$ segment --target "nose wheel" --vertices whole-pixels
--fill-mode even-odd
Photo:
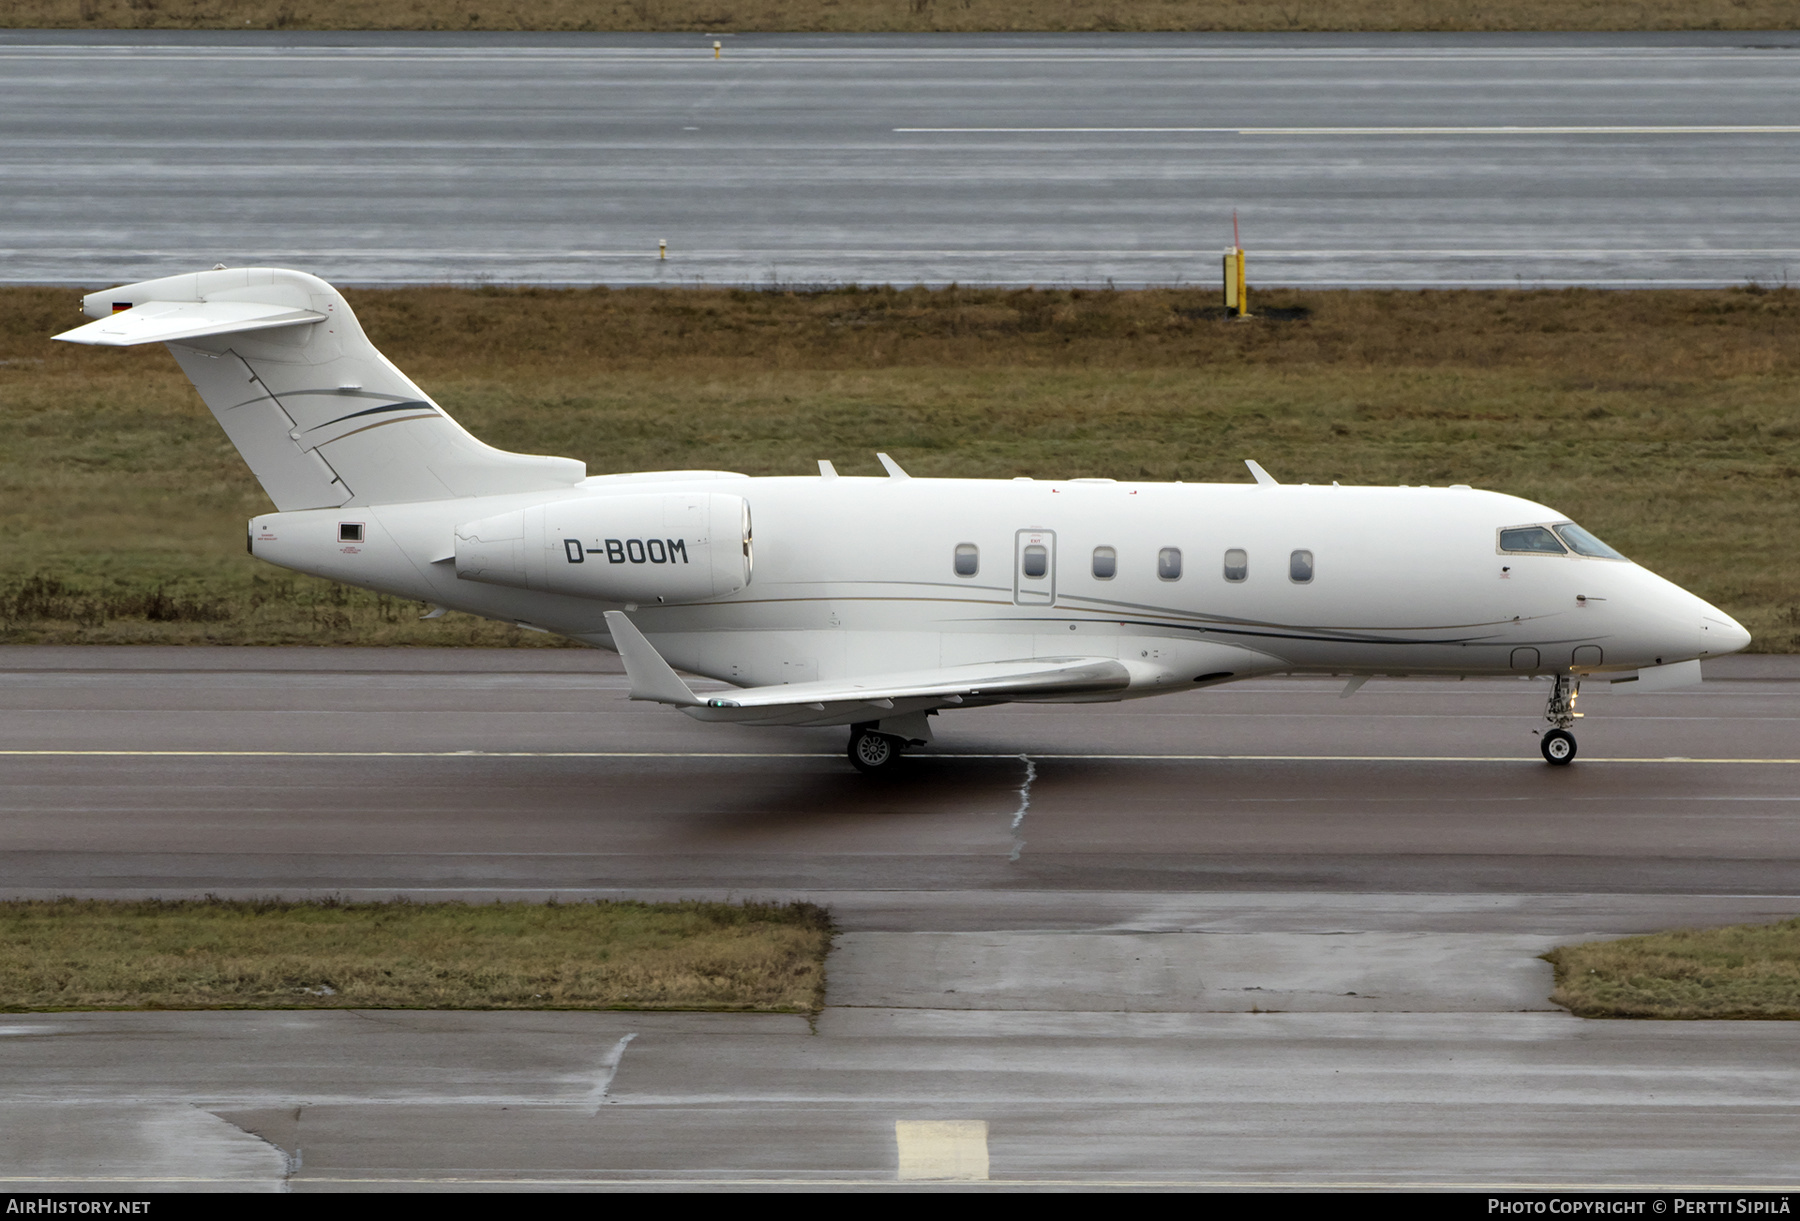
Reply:
[[[891,774],[896,768],[905,745],[903,740],[894,736],[880,733],[864,725],[851,726],[848,750],[848,757],[853,766],[865,774]]]
[[[1573,711],[1579,692],[1579,679],[1567,673],[1554,675],[1553,688],[1546,706],[1545,719],[1555,727],[1543,734],[1540,746],[1543,756],[1548,763],[1560,766],[1570,764],[1576,756],[1577,744],[1571,730],[1575,722],[1582,714]]]

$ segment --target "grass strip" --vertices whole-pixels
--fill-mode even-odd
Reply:
[[[1800,1020],[1800,916],[1771,925],[1741,925],[1712,929],[1689,929],[1560,947],[1543,956],[1555,966],[1556,987],[1551,999],[1581,1017],[1608,1018]]]
[[[214,0],[8,0],[0,25],[18,28],[673,31],[716,33],[764,31],[827,32],[1121,31],[1444,31],[1792,29],[1800,19],[1791,0],[1231,0],[237,0],[226,6]]]
[[[696,902],[446,903],[307,901],[109,901],[65,899],[0,903],[0,1009],[8,1012],[129,1009],[361,1008],[717,1010],[814,1013],[822,1002],[831,928],[827,912],[810,904],[769,905]]]
[[[873,451],[888,450],[915,476],[1249,480],[1241,459],[1256,458],[1285,483],[1469,484],[1532,498],[1570,515],[1622,551],[1736,616],[1766,652],[1800,652],[1800,291],[1745,286],[1729,290],[1255,291],[1253,321],[1222,319],[1213,287],[1121,291],[855,287],[788,290],[422,287],[347,292],[373,341],[477,436],[502,448],[583,458],[591,473],[692,467],[809,476],[828,457],[846,474],[881,475]],[[553,638],[460,615],[419,623],[418,605],[285,572],[244,554],[244,520],[271,506],[180,370],[160,346],[113,351],[52,343],[49,336],[82,321],[72,288],[0,289],[0,643],[555,644]]]

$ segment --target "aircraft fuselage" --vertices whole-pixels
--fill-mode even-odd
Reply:
[[[1460,488],[818,477],[749,478],[709,474],[670,482],[597,476],[564,492],[266,514],[250,523],[253,554],[293,569],[406,598],[520,623],[611,647],[603,612],[623,608],[674,666],[748,687],[1032,657],[1103,656],[1136,661],[1130,696],[1273,672],[1491,675],[1632,670],[1738,650],[1748,637],[1727,614],[1628,560],[1501,550],[1500,530],[1568,521],[1553,509],[1504,494]],[[654,537],[627,521],[607,535],[608,505],[651,493],[742,498],[754,527],[749,582],[733,593],[677,603],[630,597],[595,598],[554,591],[559,576],[657,577],[656,565],[693,565],[692,540]],[[544,506],[549,533],[528,543],[544,573],[531,588],[476,582],[457,575],[458,527]],[[578,508],[600,524],[588,539],[561,538],[554,523]],[[343,524],[362,525],[360,542],[341,539]]]

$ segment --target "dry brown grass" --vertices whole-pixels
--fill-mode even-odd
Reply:
[[[812,1012],[821,1005],[831,926],[825,912],[808,904],[772,906],[701,903],[464,904],[100,901],[0,902],[0,1010],[296,1008],[567,1009],[656,1009]]]
[[[1765,651],[1800,651],[1800,293],[1784,290],[1662,291],[1277,292],[1257,295],[1258,308],[1308,311],[1304,317],[1240,322],[1219,319],[1212,291],[1167,289],[1132,292],[853,289],[819,292],[407,288],[349,294],[372,338],[478,436],[511,449],[582,457],[593,472],[694,466],[799,475],[827,456],[848,473],[880,473],[871,453],[886,448],[917,475],[1241,479],[1249,456],[1291,482],[1469,483],[1540,499],[1576,517],[1619,548],[1740,617]],[[0,641],[497,643],[519,633],[458,618],[417,624],[411,607],[281,573],[242,554],[242,522],[267,502],[172,360],[159,349],[104,351],[49,343],[48,335],[78,321],[73,289],[0,289],[0,529]]]
[[[1551,999],[1583,1017],[1618,1018],[1800,1020],[1800,917],[1772,925],[1686,930],[1561,947],[1544,956],[1556,969],[1556,989]]]
[[[1793,0],[1148,0],[453,0],[154,0],[9,0],[0,16],[0,26],[69,28],[693,31],[711,33],[742,31],[1349,31],[1790,29],[1800,22]]]

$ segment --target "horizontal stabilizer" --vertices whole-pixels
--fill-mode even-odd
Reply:
[[[149,301],[55,336],[58,341],[105,346],[128,346],[156,342],[166,342],[322,322],[327,315],[288,305],[238,301],[188,302]]]

